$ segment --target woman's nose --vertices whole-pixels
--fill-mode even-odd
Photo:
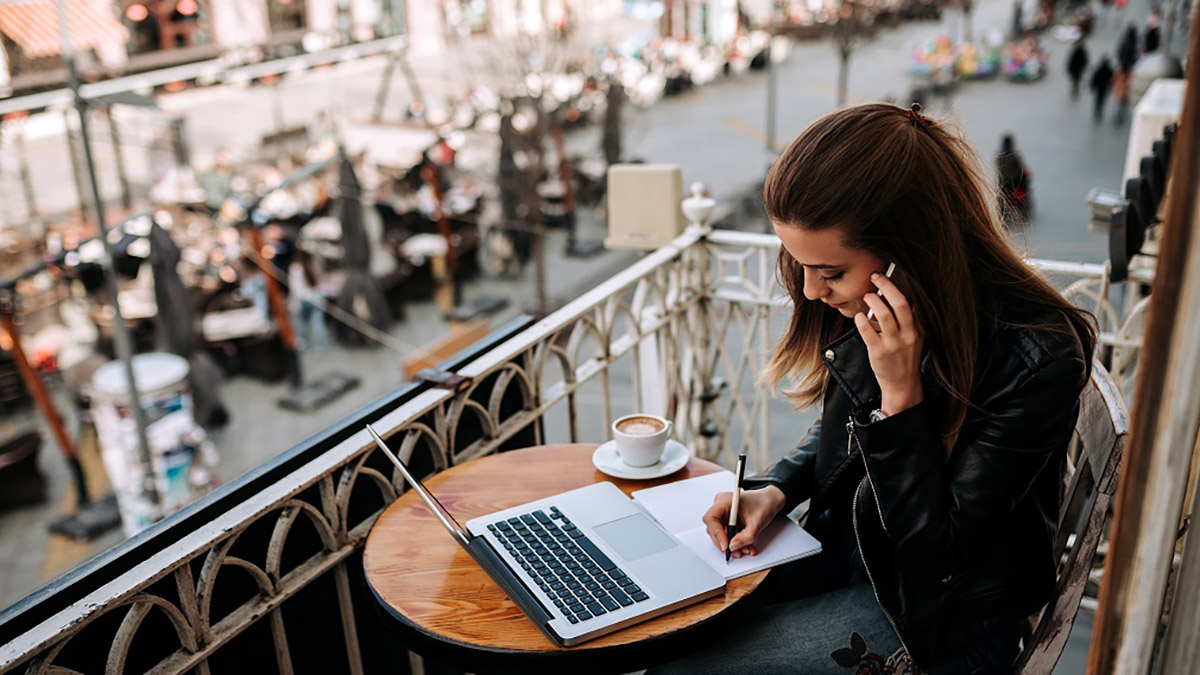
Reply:
[[[804,278],[803,291],[806,298],[810,301],[817,301],[829,293],[829,288],[822,284],[817,273],[810,271],[804,270]]]

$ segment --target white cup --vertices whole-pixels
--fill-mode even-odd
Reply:
[[[634,467],[647,467],[656,464],[660,459],[673,430],[673,422],[657,415],[638,413],[624,416],[613,422],[612,431],[617,452],[625,464]]]

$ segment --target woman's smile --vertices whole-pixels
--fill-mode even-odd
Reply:
[[[832,227],[819,230],[807,230],[794,226],[775,224],[775,230],[783,246],[803,270],[803,296],[810,301],[819,301],[849,318],[860,312],[865,314],[869,309],[861,298],[865,295],[874,292],[878,289],[870,280],[871,273],[882,272],[887,264],[865,250],[846,247],[839,229]]]

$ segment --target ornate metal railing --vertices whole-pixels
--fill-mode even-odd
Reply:
[[[767,462],[770,433],[770,396],[756,382],[786,304],[774,275],[779,240],[768,235],[692,230],[541,321],[517,320],[440,367],[462,377],[456,390],[409,383],[88,563],[0,614],[0,673],[245,672],[407,672],[410,658],[384,630],[361,577],[361,548],[375,516],[401,492],[401,479],[373,447],[362,425],[372,422],[419,474],[429,474],[483,455],[532,444],[597,441],[607,437],[610,421],[629,411],[659,412],[675,419],[679,435],[698,455],[728,464],[742,451],[759,467]],[[1102,269],[1031,260],[1048,274],[1084,280],[1068,289],[1083,304],[1096,303],[1110,347],[1133,350],[1116,328],[1131,325],[1112,309]]]
[[[1118,386],[1127,397],[1131,397],[1136,378],[1137,366],[1150,304],[1150,289],[1154,280],[1154,268],[1146,265],[1133,266],[1128,271],[1128,282],[1118,287],[1120,291],[1114,298],[1115,289],[1110,280],[1110,267],[1108,263],[1097,264],[1037,259],[1028,259],[1028,263],[1058,284],[1064,295],[1075,304],[1089,310],[1095,315],[1099,332],[1100,358]]]
[[[463,378],[456,391],[409,384],[74,571],[0,615],[0,673],[245,672],[404,672],[409,659],[382,630],[361,579],[361,546],[376,515],[399,494],[403,482],[371,444],[362,424],[372,421],[419,473],[429,474],[483,455],[532,444],[602,440],[611,421],[627,411],[660,411],[675,418],[680,437],[702,456],[727,462],[746,451],[757,466],[765,462],[769,435],[768,395],[756,385],[779,291],[773,278],[777,239],[760,235],[692,230],[541,321],[512,324],[442,366]]]

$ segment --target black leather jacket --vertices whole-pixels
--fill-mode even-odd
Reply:
[[[787,511],[811,497],[806,528],[823,542],[826,574],[849,570],[857,549],[880,603],[914,662],[928,666],[979,635],[1033,614],[1052,598],[1056,579],[1052,549],[1061,499],[1066,452],[1078,414],[1078,399],[1090,371],[1079,341],[1060,312],[1009,306],[1000,317],[986,320],[971,408],[951,454],[946,457],[934,412],[939,401],[927,379],[925,402],[872,424],[867,415],[879,405],[880,392],[862,340],[853,329],[828,346],[823,355],[831,374],[821,419],[795,450],[747,484],[748,488],[776,484],[787,496]],[[1015,324],[1060,324],[1065,334]]]

